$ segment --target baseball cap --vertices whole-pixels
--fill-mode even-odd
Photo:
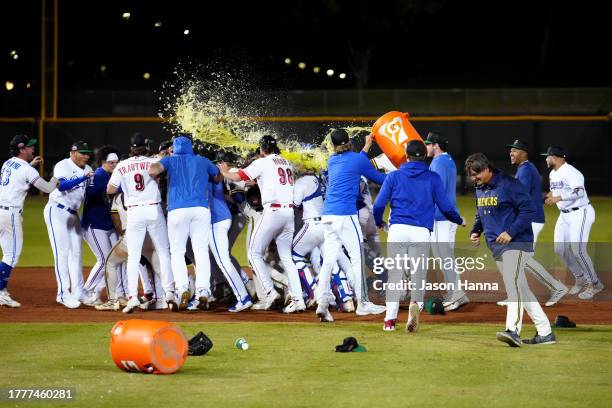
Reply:
[[[277,141],[273,136],[269,135],[265,135],[260,139],[259,144],[261,146],[268,146],[270,147],[275,146],[277,145]]]
[[[448,140],[443,138],[440,133],[431,131],[433,132],[428,132],[427,139],[423,142],[427,145],[431,144],[435,144],[446,145],[448,142]]]
[[[513,143],[505,145],[509,148],[513,148],[525,151],[526,152],[528,152],[529,147],[528,143],[523,141],[519,139],[516,139]]]
[[[566,158],[567,153],[565,149],[559,146],[549,146],[546,153],[541,153],[541,156],[546,156],[544,157],[553,156],[564,158]]]
[[[147,140],[143,134],[136,132],[138,133],[134,133],[130,140],[130,143],[131,147],[137,147],[146,146],[147,144]]]
[[[406,144],[406,152],[408,156],[417,157],[425,157],[426,155],[426,148],[424,143],[420,140],[412,140]]]
[[[27,136],[28,135],[23,134],[19,134],[15,136],[14,136],[10,142],[10,147],[18,150],[24,147],[29,147],[33,146],[37,143],[37,139],[32,139]]]
[[[349,143],[350,139],[348,133],[343,129],[335,129],[331,132],[330,137],[331,141],[334,146],[341,146],[346,144]]]
[[[89,147],[87,142],[83,141],[77,141],[72,144],[70,151],[77,151],[80,153],[84,153],[88,154],[94,152]]]
[[[172,142],[169,140],[165,140],[167,141],[163,141],[159,146],[158,152],[159,151],[166,150],[172,146]]]
[[[342,344],[335,347],[335,352],[367,352],[366,348],[358,343],[356,337],[348,337],[344,339]]]

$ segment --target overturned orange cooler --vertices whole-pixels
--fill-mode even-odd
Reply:
[[[118,367],[124,371],[163,374],[171,374],[177,372],[184,364],[188,355],[188,341],[183,331],[175,325],[167,322],[137,319],[117,322],[111,330],[110,350],[113,360]]]
[[[423,140],[409,120],[409,114],[397,111],[391,111],[380,117],[374,124],[371,131],[374,140],[396,168],[406,162],[405,144],[412,140]]]

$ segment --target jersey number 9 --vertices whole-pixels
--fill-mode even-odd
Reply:
[[[138,191],[143,191],[144,189],[144,178],[142,174],[138,173],[137,172],[134,176],[135,188]]]

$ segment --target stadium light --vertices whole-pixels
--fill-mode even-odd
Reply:
[[[320,71],[320,67],[316,66],[314,67],[313,68],[313,73],[318,74]]]
[[[130,19],[131,15],[131,13],[129,12],[123,12],[122,15],[123,20],[128,21]]]
[[[334,74],[334,70],[332,69],[328,69],[326,72],[327,76],[332,77]]]
[[[306,68],[306,63],[302,62],[299,62],[298,64],[298,68],[302,70]]]
[[[292,61],[291,60],[290,58],[285,58],[284,61],[286,65],[290,65]]]
[[[158,21],[154,23],[154,27],[156,28],[160,28],[162,26],[162,22],[160,21]]]
[[[26,88],[29,89],[31,88],[31,83],[29,82],[26,83]]]
[[[189,29],[185,29],[183,32],[184,35],[188,35],[190,34],[190,30]]]
[[[143,75],[143,77],[145,80],[149,80],[151,78],[151,74],[149,72],[145,72]]]
[[[106,72],[107,68],[106,65],[101,65],[100,67],[100,71],[102,72]]]
[[[16,50],[11,50],[9,54],[10,54],[10,56],[13,60],[17,60],[19,57]]]
[[[340,73],[339,76],[340,79],[345,79],[346,77],[346,73]]]
[[[14,84],[12,81],[8,80],[5,83],[5,87],[7,91],[9,91],[13,90],[15,85]]]

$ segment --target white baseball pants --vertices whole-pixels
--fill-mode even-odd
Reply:
[[[168,234],[170,241],[171,262],[176,286],[179,295],[189,289],[188,273],[185,258],[187,239],[190,238],[194,255],[196,279],[196,296],[211,297],[210,284],[210,261],[208,249],[211,230],[211,220],[209,208],[203,207],[178,208],[168,212]]]
[[[89,274],[84,286],[85,291],[98,293],[104,289],[106,284],[104,278],[104,274],[107,258],[113,246],[118,241],[118,236],[114,230],[102,230],[89,227],[84,232],[84,238],[96,258],[96,262]]]
[[[82,268],[82,234],[80,221],[78,215],[58,207],[56,203],[48,202],[45,207],[44,212],[44,217],[47,229],[51,247],[54,256],[55,270],[55,275],[58,287],[57,292],[57,300],[63,302],[66,298],[72,296],[75,300],[82,296],[84,283]]]
[[[17,265],[23,246],[23,230],[22,226],[23,220],[21,213],[21,209],[10,207],[10,210],[0,209],[0,246],[2,250],[2,262],[12,267]]]
[[[577,279],[581,278],[586,279],[589,283],[594,284],[598,283],[599,279],[596,273],[591,259],[587,251],[587,246],[591,227],[595,220],[595,210],[590,204],[582,208],[568,213],[560,212],[555,227],[554,232],[555,252],[560,256]]]
[[[427,228],[403,224],[392,224],[389,229],[387,241],[387,257],[395,259],[398,255],[403,258],[406,254],[409,260],[410,274],[410,281],[414,288],[411,292],[411,301],[418,303],[420,308],[422,309],[425,291],[422,289],[426,281],[427,268],[426,259],[429,253],[430,232]],[[397,290],[387,290],[386,314],[385,320],[397,319],[399,308],[399,300],[401,296],[405,291]],[[408,272],[402,268],[394,267],[388,271],[389,274],[388,283],[399,283]]]
[[[549,291],[561,290],[565,287],[563,283],[555,278],[532,256],[527,258],[526,263],[526,271],[530,273],[534,278],[545,286],[546,286]],[[532,228],[534,239],[534,251],[538,236],[545,224],[541,223],[532,223]]]
[[[520,333],[522,327],[523,309],[526,310],[529,316],[536,326],[537,332],[540,336],[545,336],[551,333],[551,327],[548,319],[534,295],[529,288],[524,271],[527,260],[534,255],[532,252],[528,252],[517,250],[507,250],[502,254],[501,261],[496,261],[497,266],[502,274],[507,294],[508,300],[506,322],[506,329]]]
[[[454,267],[454,259],[455,237],[457,228],[457,224],[447,220],[434,221],[434,227],[431,233],[431,248],[434,257],[442,260],[444,279],[447,284],[452,284],[454,289],[449,289],[447,295],[449,301],[454,301],[459,299],[465,295],[465,292],[459,288],[459,276],[456,272]],[[448,265],[446,259],[452,259],[453,261],[449,268],[443,267]]]
[[[249,296],[245,286],[240,275],[237,271],[230,257],[228,233],[232,224],[232,219],[227,219],[213,224],[211,230],[209,245],[217,264],[223,273],[233,292],[237,300],[243,301]]]

